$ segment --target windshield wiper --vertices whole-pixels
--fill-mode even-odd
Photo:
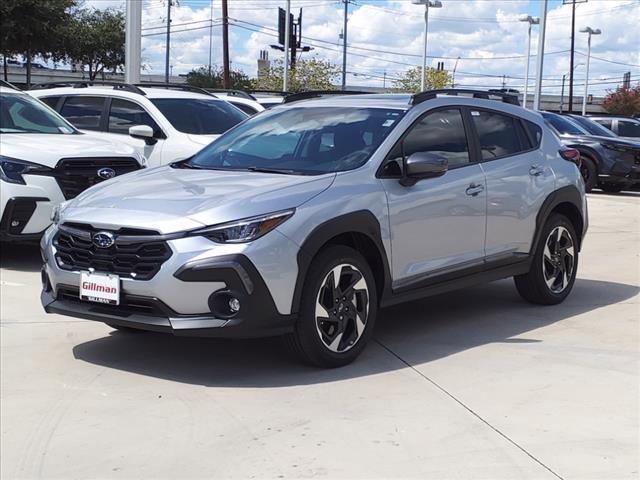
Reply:
[[[245,170],[254,172],[267,173],[286,174],[290,175],[301,174],[295,170],[287,169],[283,169],[263,167],[251,166],[245,168]]]

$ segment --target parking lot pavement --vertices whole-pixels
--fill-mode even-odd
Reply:
[[[299,365],[285,354],[277,340],[228,341],[171,337],[157,334],[121,334],[99,323],[44,314],[39,303],[39,260],[37,248],[3,245],[1,279],[1,478],[365,478],[610,479],[637,478],[639,442],[640,196],[589,196],[591,227],[580,258],[578,278],[572,295],[561,306],[537,307],[520,301],[510,279],[385,310],[381,314],[374,341],[354,364],[338,370],[319,370]]]

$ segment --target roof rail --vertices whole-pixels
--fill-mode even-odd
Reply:
[[[175,83],[153,82],[136,83],[135,85],[138,87],[142,87],[161,88],[194,92],[195,93],[199,93],[210,96],[216,96],[203,88],[191,85],[185,84]]]
[[[32,86],[31,90],[65,87],[82,88],[87,88],[90,86],[113,86],[113,90],[121,90],[142,95],[146,95],[146,93],[135,85],[116,81],[90,80],[86,80],[82,81],[52,82],[37,84]]]
[[[9,82],[4,80],[0,80],[0,86],[1,86],[19,91],[18,87],[17,87]]]
[[[326,96],[335,95],[353,95],[368,94],[372,92],[357,91],[341,90],[313,90],[303,92],[287,94],[284,98],[283,103],[291,103],[293,102]]]
[[[231,96],[252,100],[256,100],[254,96],[247,92],[242,90],[232,89],[224,89],[208,88],[206,87],[203,89],[210,93],[225,93]]]
[[[449,95],[456,96],[460,94],[465,95],[470,95],[474,98],[492,99],[490,97],[498,97],[502,102],[514,105],[521,106],[517,95],[510,93],[503,92],[468,89],[436,89],[434,90],[429,90],[417,93],[412,96],[410,102],[411,105],[416,105],[425,101],[433,99],[437,97],[437,95]]]
[[[248,92],[252,94],[256,93],[260,93],[276,95],[281,96],[286,96],[291,94],[291,92],[284,92],[280,90],[260,89],[253,89]]]

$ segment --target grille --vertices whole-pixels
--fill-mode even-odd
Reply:
[[[135,314],[159,317],[165,317],[170,316],[175,313],[161,301],[154,298],[128,295],[122,293],[119,306],[108,305],[104,304],[91,304],[94,308],[109,314],[126,317],[130,314]],[[60,286],[57,291],[57,299],[80,304],[85,302],[79,298],[79,289],[68,286]]]
[[[64,224],[60,228],[54,239],[56,250],[55,258],[59,267],[66,270],[88,270],[92,267],[97,272],[111,273],[141,280],[151,279],[160,269],[163,263],[172,256],[172,251],[164,239],[159,238],[159,234],[153,231],[122,229],[112,232],[116,238],[114,244],[108,248],[97,247],[92,240],[93,234],[103,230],[98,230],[84,224]]]
[[[117,176],[137,170],[141,168],[138,162],[133,158],[103,157],[97,158],[69,158],[60,160],[57,165],[54,171],[54,175],[58,184],[62,191],[65,199],[72,199],[88,188],[106,179],[98,176],[98,171],[103,168],[109,168],[113,170]]]

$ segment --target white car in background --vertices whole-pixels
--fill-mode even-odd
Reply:
[[[264,106],[258,102],[254,96],[242,90],[236,90],[214,89],[208,88],[204,89],[217,97],[230,103],[249,115],[252,116],[265,110]]]
[[[199,88],[186,85],[158,84],[147,86],[104,82],[100,85],[90,82],[77,82],[64,86],[49,84],[38,86],[29,93],[45,102],[80,130],[98,132],[112,136],[122,142],[141,148],[150,166],[157,166],[189,158],[227,130],[246,119],[248,115],[232,105]]]
[[[39,101],[27,94],[7,86],[0,86],[0,241],[38,239],[51,222],[51,214],[55,205],[73,198],[92,185],[145,167],[145,160],[140,151],[129,145],[94,135],[81,133],[63,118]]]

